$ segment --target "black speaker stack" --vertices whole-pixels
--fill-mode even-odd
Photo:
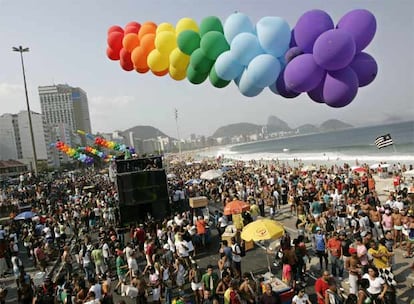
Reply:
[[[120,224],[125,225],[133,223],[141,222],[146,219],[149,214],[156,220],[161,220],[170,214],[170,209],[167,180],[165,170],[162,165],[162,159],[160,155],[155,157],[141,158],[136,158],[124,160],[116,160],[116,171],[117,169],[116,179],[119,196],[119,208]]]

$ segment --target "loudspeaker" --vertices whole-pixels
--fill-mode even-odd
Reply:
[[[117,173],[117,183],[119,198],[120,221],[124,224],[135,222],[146,217],[147,213],[149,213],[156,219],[163,219],[170,213],[167,181],[166,174],[164,169],[153,169],[155,170],[140,171],[121,173]]]

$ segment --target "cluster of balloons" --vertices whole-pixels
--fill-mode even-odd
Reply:
[[[313,101],[335,107],[343,107],[350,103],[356,95],[359,87],[365,86],[372,82],[376,76],[378,67],[374,59],[369,54],[362,52],[373,39],[376,29],[376,19],[368,10],[358,9],[349,12],[342,17],[336,26],[330,16],[322,10],[311,10],[302,15],[292,30],[287,22],[280,17],[268,16],[261,19],[254,25],[246,14],[236,12],[229,16],[223,25],[219,18],[212,16],[204,18],[199,25],[191,18],[181,18],[175,26],[169,23],[156,24],[152,22],[139,23],[130,21],[124,28],[115,25],[108,28],[107,47],[107,57],[112,60],[119,60],[122,68],[127,71],[135,70],[139,73],[145,73],[149,71],[158,76],[168,75],[175,80],[187,79],[194,84],[200,84],[208,78],[213,86],[219,88],[225,87],[233,80],[243,95],[250,97],[258,95],[268,86],[273,93],[292,99],[305,91]]]
[[[357,95],[358,89],[371,83],[377,75],[378,67],[374,57],[362,51],[367,47],[374,37],[376,30],[376,19],[368,10],[358,9],[347,13],[339,21],[336,26],[331,18],[326,12],[319,10],[314,10],[307,12],[300,17],[294,29],[290,48],[286,53],[285,57],[287,64],[279,80],[272,88],[284,97],[292,98],[305,91],[311,99],[319,103],[325,103],[329,106],[339,108],[348,105]]]
[[[89,165],[93,164],[94,160],[93,158],[69,146],[65,143],[61,141],[57,141],[54,145],[58,150],[64,153],[70,157],[88,165]]]
[[[97,136],[94,140],[94,143],[99,146],[102,147],[113,150],[118,151],[124,152],[127,148],[128,147],[124,144],[120,144],[112,141],[109,141],[101,137]]]
[[[90,146],[85,146],[87,147],[78,147],[77,150],[79,152],[85,152],[96,156],[107,162],[108,162],[115,158],[114,157],[113,155],[107,154],[101,151]]]

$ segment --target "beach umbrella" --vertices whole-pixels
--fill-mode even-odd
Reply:
[[[362,167],[358,166],[355,166],[351,167],[351,168],[353,172],[362,173],[366,172],[366,169]]]
[[[255,242],[267,240],[272,240],[280,238],[284,235],[285,231],[284,226],[278,222],[270,219],[259,219],[253,222],[252,222],[245,226],[241,233],[241,238],[246,241],[255,241]],[[271,272],[270,263],[269,258],[267,253],[266,255],[269,272]]]
[[[216,179],[221,177],[223,173],[221,170],[209,170],[204,172],[203,171],[200,176],[201,179],[210,180]]]
[[[202,180],[200,179],[191,179],[187,181],[184,183],[187,185],[197,185],[202,183]]]
[[[405,177],[406,177],[410,178],[411,176],[411,178],[414,177],[414,169],[408,171],[406,171],[401,174]]]
[[[176,178],[176,175],[172,173],[168,173],[170,174],[167,174],[167,178],[169,179],[173,179]]]
[[[224,215],[240,214],[241,213],[244,211],[250,210],[250,206],[248,203],[238,200],[233,200],[225,205],[224,210]]]
[[[382,164],[376,163],[378,164],[374,164],[370,166],[370,170],[371,169],[375,170],[381,167],[382,168],[386,168],[390,167],[390,164]]]
[[[317,170],[316,166],[312,165],[307,165],[303,167],[302,166],[301,172],[315,171]]]
[[[284,226],[280,223],[276,221],[269,219],[259,219],[253,222],[252,222],[245,226],[241,234],[241,238],[246,241],[259,241],[275,239],[281,238],[285,232]]]
[[[14,216],[14,220],[25,220],[32,219],[35,215],[36,217],[36,213],[30,211],[27,211],[23,212],[19,214],[15,217]]]

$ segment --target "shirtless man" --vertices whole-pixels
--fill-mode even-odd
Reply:
[[[358,277],[362,272],[361,263],[358,257],[356,248],[350,247],[349,252],[352,256],[348,259],[346,259],[345,268],[349,273],[350,294],[352,294],[356,295],[358,291]]]
[[[402,229],[403,225],[402,221],[403,217],[398,208],[394,208],[393,211],[394,211],[392,215],[393,220],[394,224],[394,242],[395,240],[394,248],[401,246],[402,240]]]
[[[382,239],[383,237],[383,235],[381,227],[381,216],[378,210],[374,209],[371,209],[369,213],[369,216],[371,220],[374,224],[374,226],[372,230],[374,238],[378,239]]]

